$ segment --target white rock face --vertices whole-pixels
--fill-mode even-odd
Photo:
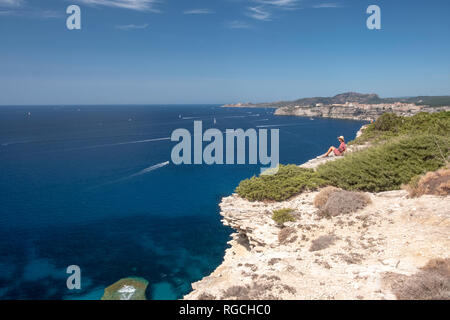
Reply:
[[[234,194],[221,200],[220,206],[224,224],[236,230],[229,242],[230,248],[226,250],[223,263],[210,275],[192,284],[193,290],[184,299],[396,299],[386,279],[388,274],[413,275],[432,258],[450,258],[450,197],[424,196],[410,200],[404,190],[370,194],[373,203],[357,213],[324,219],[319,218],[313,203],[316,192],[304,193],[284,202],[250,202]],[[291,208],[295,210],[296,221],[284,224],[291,233],[282,244],[278,237],[281,229],[271,220],[272,211],[281,208]],[[319,236],[334,235],[335,242],[322,250],[310,251],[312,242]]]
[[[274,115],[286,115],[308,117],[320,117],[345,119],[364,120],[368,121],[377,119],[381,115],[386,112],[391,112],[403,116],[411,116],[421,112],[427,112],[431,113],[450,110],[450,106],[438,107],[433,107],[410,104],[360,104],[354,103],[356,104],[315,106],[295,106],[283,107],[276,109]]]
[[[373,194],[369,194],[373,203],[355,213],[327,218],[320,218],[313,201],[319,191],[303,193],[283,202],[250,202],[234,194],[222,199],[220,205],[223,224],[232,227],[236,232],[231,235],[230,246],[225,252],[224,261],[213,273],[192,285],[193,291],[183,299],[397,299],[391,285],[401,277],[416,275],[432,259],[450,259],[450,196],[443,197],[427,195],[416,198],[409,198],[406,191],[400,190]],[[284,223],[284,237],[279,237],[282,229],[271,219],[274,209],[292,208],[297,221]],[[315,168],[322,163],[339,159],[341,157],[314,158],[300,167]],[[329,245],[314,251],[312,245],[318,238],[330,236],[333,240]],[[370,145],[349,146],[347,153],[366,148]]]

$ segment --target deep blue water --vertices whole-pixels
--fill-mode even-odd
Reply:
[[[218,204],[221,198],[230,194],[241,180],[260,172],[260,165],[167,165],[147,172],[142,170],[170,160],[171,149],[176,143],[166,139],[177,128],[193,129],[193,120],[202,120],[204,129],[215,127],[221,130],[228,128],[280,128],[280,162],[299,164],[326,151],[330,144],[337,145],[336,136],[343,135],[350,141],[362,123],[355,121],[273,116],[273,109],[244,109],[221,108],[215,105],[177,105],[172,106],[60,106],[0,107],[0,299],[100,299],[105,287],[124,277],[137,276],[147,279],[150,283],[146,294],[149,299],[178,299],[190,291],[190,284],[213,271],[221,263],[231,230],[221,225]],[[67,290],[66,285],[66,267],[73,264],[80,266],[82,275],[82,290]]]

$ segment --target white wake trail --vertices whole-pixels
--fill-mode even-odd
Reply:
[[[169,161],[165,161],[165,162],[160,163],[146,168],[136,173],[130,175],[123,178],[118,179],[113,181],[107,182],[91,188],[89,189],[95,189],[102,186],[114,184],[120,182],[131,179],[131,178],[142,175],[160,168],[166,166],[170,163]]]
[[[99,148],[106,147],[116,146],[132,144],[144,143],[158,141],[166,140],[170,140],[170,137],[166,137],[162,138],[157,138],[141,140],[131,141],[122,142],[107,144],[88,146],[84,147],[67,149],[66,149],[62,151],[67,151],[82,150]]]
[[[282,124],[266,125],[259,125],[255,127],[260,128],[264,128],[277,127],[281,127],[298,126],[305,126],[309,124],[301,123],[299,124]]]
[[[127,177],[122,179],[122,180],[131,178],[136,176],[140,176],[141,175],[152,171],[165,166],[169,164],[169,161],[165,161],[165,162],[160,163],[146,168],[138,172]]]

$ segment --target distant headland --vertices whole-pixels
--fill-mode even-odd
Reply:
[[[321,117],[362,120],[374,120],[387,111],[403,116],[411,116],[421,112],[429,112],[450,111],[450,96],[425,96],[394,98],[381,98],[376,94],[366,94],[351,92],[336,95],[332,97],[319,97],[303,98],[292,101],[283,101],[268,103],[253,103],[249,102],[223,105],[223,107],[243,107],[266,108],[276,108],[274,115],[314,117]]]

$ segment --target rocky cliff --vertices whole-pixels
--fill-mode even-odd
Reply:
[[[411,116],[420,112],[429,112],[450,111],[450,96],[424,96],[401,98],[381,98],[376,94],[365,94],[353,92],[348,92],[329,97],[315,97],[298,99],[293,101],[283,101],[267,103],[253,103],[249,102],[223,105],[223,107],[241,107],[264,108],[276,108],[275,115],[288,115],[308,117],[321,117],[362,120],[374,120],[385,112],[392,112],[398,115]]]
[[[313,202],[319,191],[303,193],[283,202],[250,202],[234,194],[221,200],[220,206],[223,224],[231,227],[235,230],[229,243],[230,247],[226,250],[223,262],[213,273],[192,285],[193,291],[183,298],[188,299],[391,299],[428,298],[450,299],[450,196],[424,195],[418,198],[410,198],[404,190],[368,194],[372,203],[355,213],[322,218]],[[287,222],[281,227],[272,220],[273,211],[282,208],[294,208],[295,222]],[[336,157],[313,159],[302,166],[313,168],[325,161],[333,161]],[[351,147],[349,153],[368,146]]]
[[[363,120],[375,120],[385,112],[389,112],[404,116],[412,116],[420,112],[427,112],[431,113],[443,111],[450,111],[450,107],[433,107],[410,104],[383,104],[365,105],[349,103],[345,105],[324,105],[311,107],[301,106],[296,106],[282,107],[277,109],[274,114],[277,115],[311,117],[320,117],[346,119]]]
[[[425,266],[450,258],[450,197],[426,196],[413,199],[408,198],[405,191],[392,191],[370,195],[373,203],[356,214],[322,219],[318,219],[313,202],[316,192],[306,193],[281,203],[249,202],[234,195],[224,198],[220,204],[223,222],[236,230],[226,251],[223,263],[210,275],[191,285],[194,290],[184,299],[400,299],[399,292],[408,291],[408,280],[418,278]],[[277,226],[271,218],[272,210],[284,207],[296,208],[297,222],[287,222],[283,229]],[[445,274],[449,280],[450,274],[448,269]]]

